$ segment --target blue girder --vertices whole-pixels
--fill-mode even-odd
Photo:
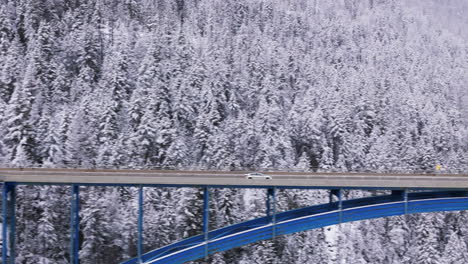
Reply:
[[[2,263],[9,264],[15,264],[16,224],[16,183],[9,182],[3,184],[2,189]]]
[[[146,253],[141,257],[144,264],[156,264],[167,263],[176,264],[203,258],[208,247],[208,253],[212,254],[259,241],[272,238],[276,235],[283,235],[336,224],[367,219],[416,213],[440,211],[455,211],[468,209],[468,196],[466,191],[444,191],[438,192],[395,193],[391,195],[369,197],[344,201],[340,199],[336,202],[306,207],[276,214],[275,226],[272,224],[270,216],[254,219],[208,232],[208,243],[204,234],[198,235]],[[124,264],[135,264],[139,262],[136,258],[121,263]]]
[[[79,192],[80,186],[74,183],[71,187],[71,204],[70,209],[71,207],[70,216],[70,264],[79,264],[79,248],[80,242],[79,238],[80,232],[79,224],[80,220],[79,214],[80,208],[80,197]]]
[[[138,258],[140,263],[142,263],[141,257],[143,253],[143,229],[144,209],[144,193],[143,186],[140,185],[138,191],[138,222],[137,226],[138,232],[138,240],[137,244]]]

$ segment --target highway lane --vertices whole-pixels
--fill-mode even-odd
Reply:
[[[0,181],[24,183],[43,183],[52,184],[56,183],[65,184],[77,183],[86,184],[125,184],[162,185],[175,186],[179,185],[190,186],[201,186],[205,185],[218,186],[267,186],[290,187],[305,187],[350,188],[354,187],[385,188],[433,188],[468,189],[468,174],[400,174],[390,173],[386,174],[372,173],[321,173],[299,172],[262,172],[263,174],[272,176],[272,180],[262,179],[246,179],[247,171],[187,171],[165,170],[107,170],[93,169],[89,170],[83,169],[22,169],[0,168]]]

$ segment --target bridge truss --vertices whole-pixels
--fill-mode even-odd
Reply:
[[[388,188],[349,187],[341,188],[334,187],[274,186],[269,185],[241,186],[197,185],[113,184],[71,183],[70,217],[70,263],[79,264],[80,232],[79,228],[80,194],[80,186],[125,186],[138,187],[138,235],[137,256],[121,264],[155,264],[168,263],[175,264],[205,258],[212,254],[262,240],[273,239],[277,236],[348,222],[391,216],[428,212],[468,210],[468,189],[464,188],[410,188]],[[144,212],[143,208],[144,198],[143,194],[145,189],[155,187],[192,187],[203,188],[203,229],[201,234],[174,243],[148,252],[143,252],[143,235],[144,229],[143,222]],[[209,214],[210,192],[211,188],[258,188],[263,189],[267,192],[265,217],[258,218],[213,230],[209,229]],[[2,188],[2,263],[15,264],[16,212],[16,189],[17,185],[54,184],[51,183],[16,182],[5,181]],[[276,209],[276,194],[278,189],[328,189],[330,193],[330,199],[328,203],[278,213]],[[344,200],[342,195],[344,189],[383,190],[391,190],[391,194],[348,200]]]

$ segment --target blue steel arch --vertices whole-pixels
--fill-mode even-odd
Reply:
[[[275,224],[271,222],[271,217],[263,217],[225,227],[209,232],[207,244],[203,234],[195,236],[149,252],[142,255],[142,263],[149,264],[159,264],[166,263],[177,264],[199,259],[211,254],[227,250],[251,243],[272,238],[276,235],[283,235],[348,222],[384,217],[427,212],[468,210],[468,193],[464,191],[447,191],[443,192],[426,192],[408,193],[407,201],[400,194],[364,198],[342,201],[342,210],[338,210],[338,202],[323,204],[284,212],[277,214]],[[135,258],[121,263],[124,264],[137,264],[141,262]]]

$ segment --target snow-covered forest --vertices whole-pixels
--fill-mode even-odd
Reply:
[[[432,172],[437,164],[446,172],[468,172],[468,34],[452,22],[466,23],[468,7],[465,0],[450,0],[450,7],[437,9],[445,1],[414,1],[410,4],[396,0],[343,0],[337,1],[293,0],[0,0],[0,167],[127,168],[190,168],[228,170],[243,169],[284,169],[310,171]],[[468,213],[458,212],[397,217],[354,223],[281,237],[215,255],[206,263],[298,263],[409,263],[468,263]],[[81,258],[83,264],[112,264],[136,255],[136,188],[82,187]],[[68,263],[69,186],[29,186],[18,189],[18,263]],[[149,250],[201,232],[201,192],[197,189],[146,188],[145,193],[145,249]],[[264,215],[264,190],[215,189],[213,193],[211,229]],[[279,208],[283,210],[324,202],[328,195],[325,191],[288,190],[279,192]],[[438,23],[432,18],[451,13],[455,17]],[[349,191],[346,197],[378,194]]]

